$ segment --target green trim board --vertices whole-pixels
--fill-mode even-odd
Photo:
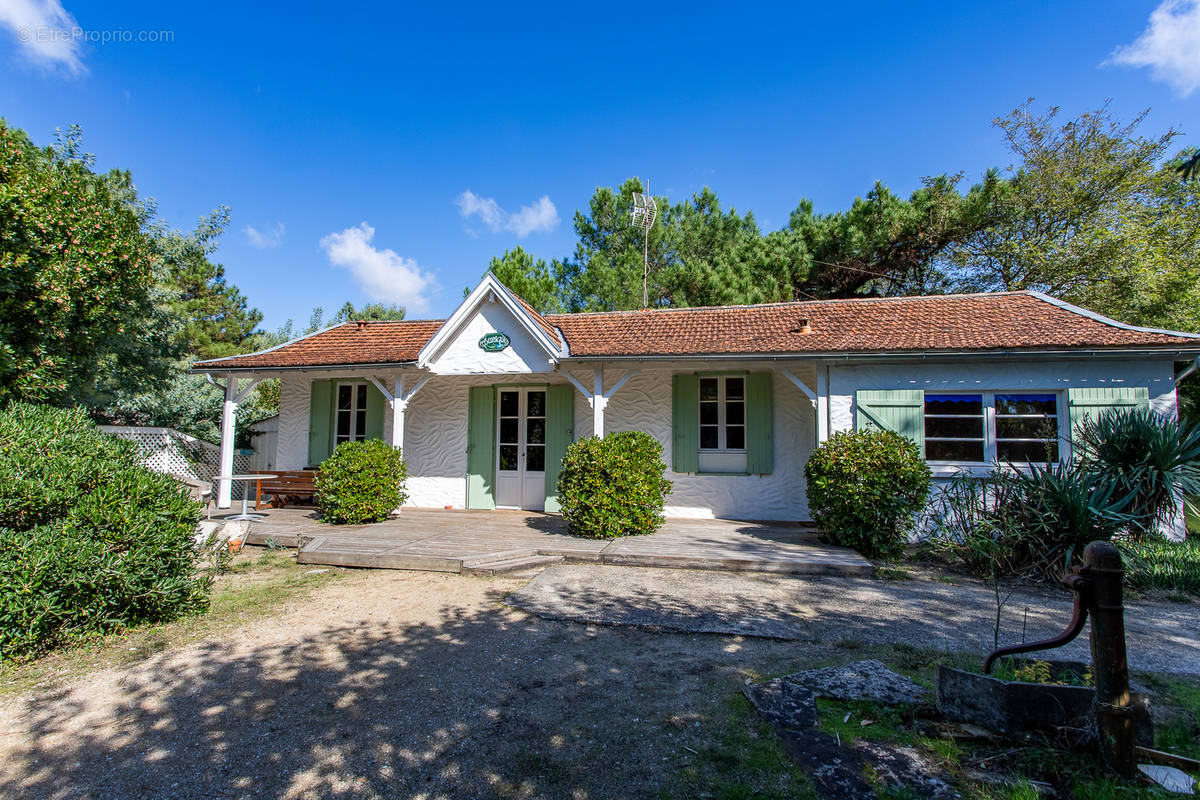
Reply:
[[[746,375],[745,407],[746,439],[746,472],[753,474],[770,474],[773,470],[773,433],[774,425],[772,372],[751,372]]]
[[[913,440],[924,457],[924,391],[920,389],[894,389],[890,390],[858,390],[855,394],[856,419],[855,426],[859,431],[877,429],[893,431]]]
[[[1076,429],[1086,419],[1094,419],[1105,412],[1124,408],[1145,410],[1149,408],[1149,387],[1139,386],[1126,387],[1073,387],[1068,389],[1068,399],[1071,441],[1074,442]]]
[[[672,376],[672,403],[673,407],[672,420],[673,435],[672,446],[672,470],[678,473],[694,473],[699,471],[699,376],[694,373],[679,373]]]
[[[575,388],[570,385],[552,385],[547,387],[547,422],[545,476],[545,501],[544,510],[548,512],[558,512],[562,509],[557,496],[557,482],[568,445],[574,441],[574,410]]]

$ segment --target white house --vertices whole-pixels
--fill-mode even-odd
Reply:
[[[1074,422],[1112,406],[1147,406],[1170,415],[1176,412],[1176,382],[1200,360],[1200,335],[1132,327],[1034,292],[778,303],[765,305],[541,315],[489,273],[446,321],[347,322],[258,353],[197,362],[194,369],[226,387],[222,450],[232,465],[233,410],[255,381],[282,379],[275,469],[315,468],[341,441],[377,437],[403,448],[409,471],[409,505],[422,507],[558,509],[554,488],[565,447],[577,437],[637,429],[662,441],[674,488],[668,499],[667,515],[762,520],[808,520],[803,468],[816,444],[838,430],[875,426],[897,430],[915,440],[938,476],[1001,461],[1043,460],[1048,449],[1069,457]],[[229,503],[229,485],[221,486],[220,505]]]

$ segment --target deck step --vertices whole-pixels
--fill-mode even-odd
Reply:
[[[564,562],[564,556],[540,555],[534,554],[486,562],[477,563],[471,566],[464,566],[462,570],[463,574],[482,576],[491,576],[501,574],[507,574],[545,568],[546,567]]]

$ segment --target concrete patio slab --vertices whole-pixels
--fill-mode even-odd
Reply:
[[[820,543],[810,528],[798,524],[745,522],[709,519],[669,519],[656,534],[610,540],[592,540],[568,535],[565,521],[553,515],[530,512],[405,509],[397,518],[371,525],[333,526],[319,522],[313,509],[289,508],[263,511],[265,519],[252,525],[246,543],[299,547],[298,562],[309,564],[491,574],[553,563],[542,556],[574,563],[811,575],[870,576],[874,566],[853,551]]]

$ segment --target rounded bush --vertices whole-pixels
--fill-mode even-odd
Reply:
[[[662,459],[662,445],[647,433],[637,431],[610,434],[602,438],[590,437],[579,440],[568,446],[558,480],[557,491],[563,517],[567,520],[571,534],[593,538],[610,538],[653,533],[662,523],[665,498],[671,489],[671,482],[663,477],[666,467]]]
[[[913,527],[917,515],[926,505],[931,482],[931,473],[918,448],[911,440],[891,431],[855,431],[836,433],[814,451],[805,468],[809,509],[819,528],[822,541],[853,548],[870,557],[893,557],[901,552]]]
[[[143,468],[133,443],[102,434],[81,409],[60,409],[17,403],[0,410],[0,659],[24,659],[70,640],[139,624],[165,621],[206,608],[212,578],[197,569],[198,550],[193,538],[202,508],[189,498],[187,488],[172,478]]]
[[[407,473],[406,464],[400,451],[377,439],[340,443],[331,456],[322,463],[315,478],[316,498],[323,520],[335,524],[363,524],[383,521],[405,501],[408,495],[404,490]]]

